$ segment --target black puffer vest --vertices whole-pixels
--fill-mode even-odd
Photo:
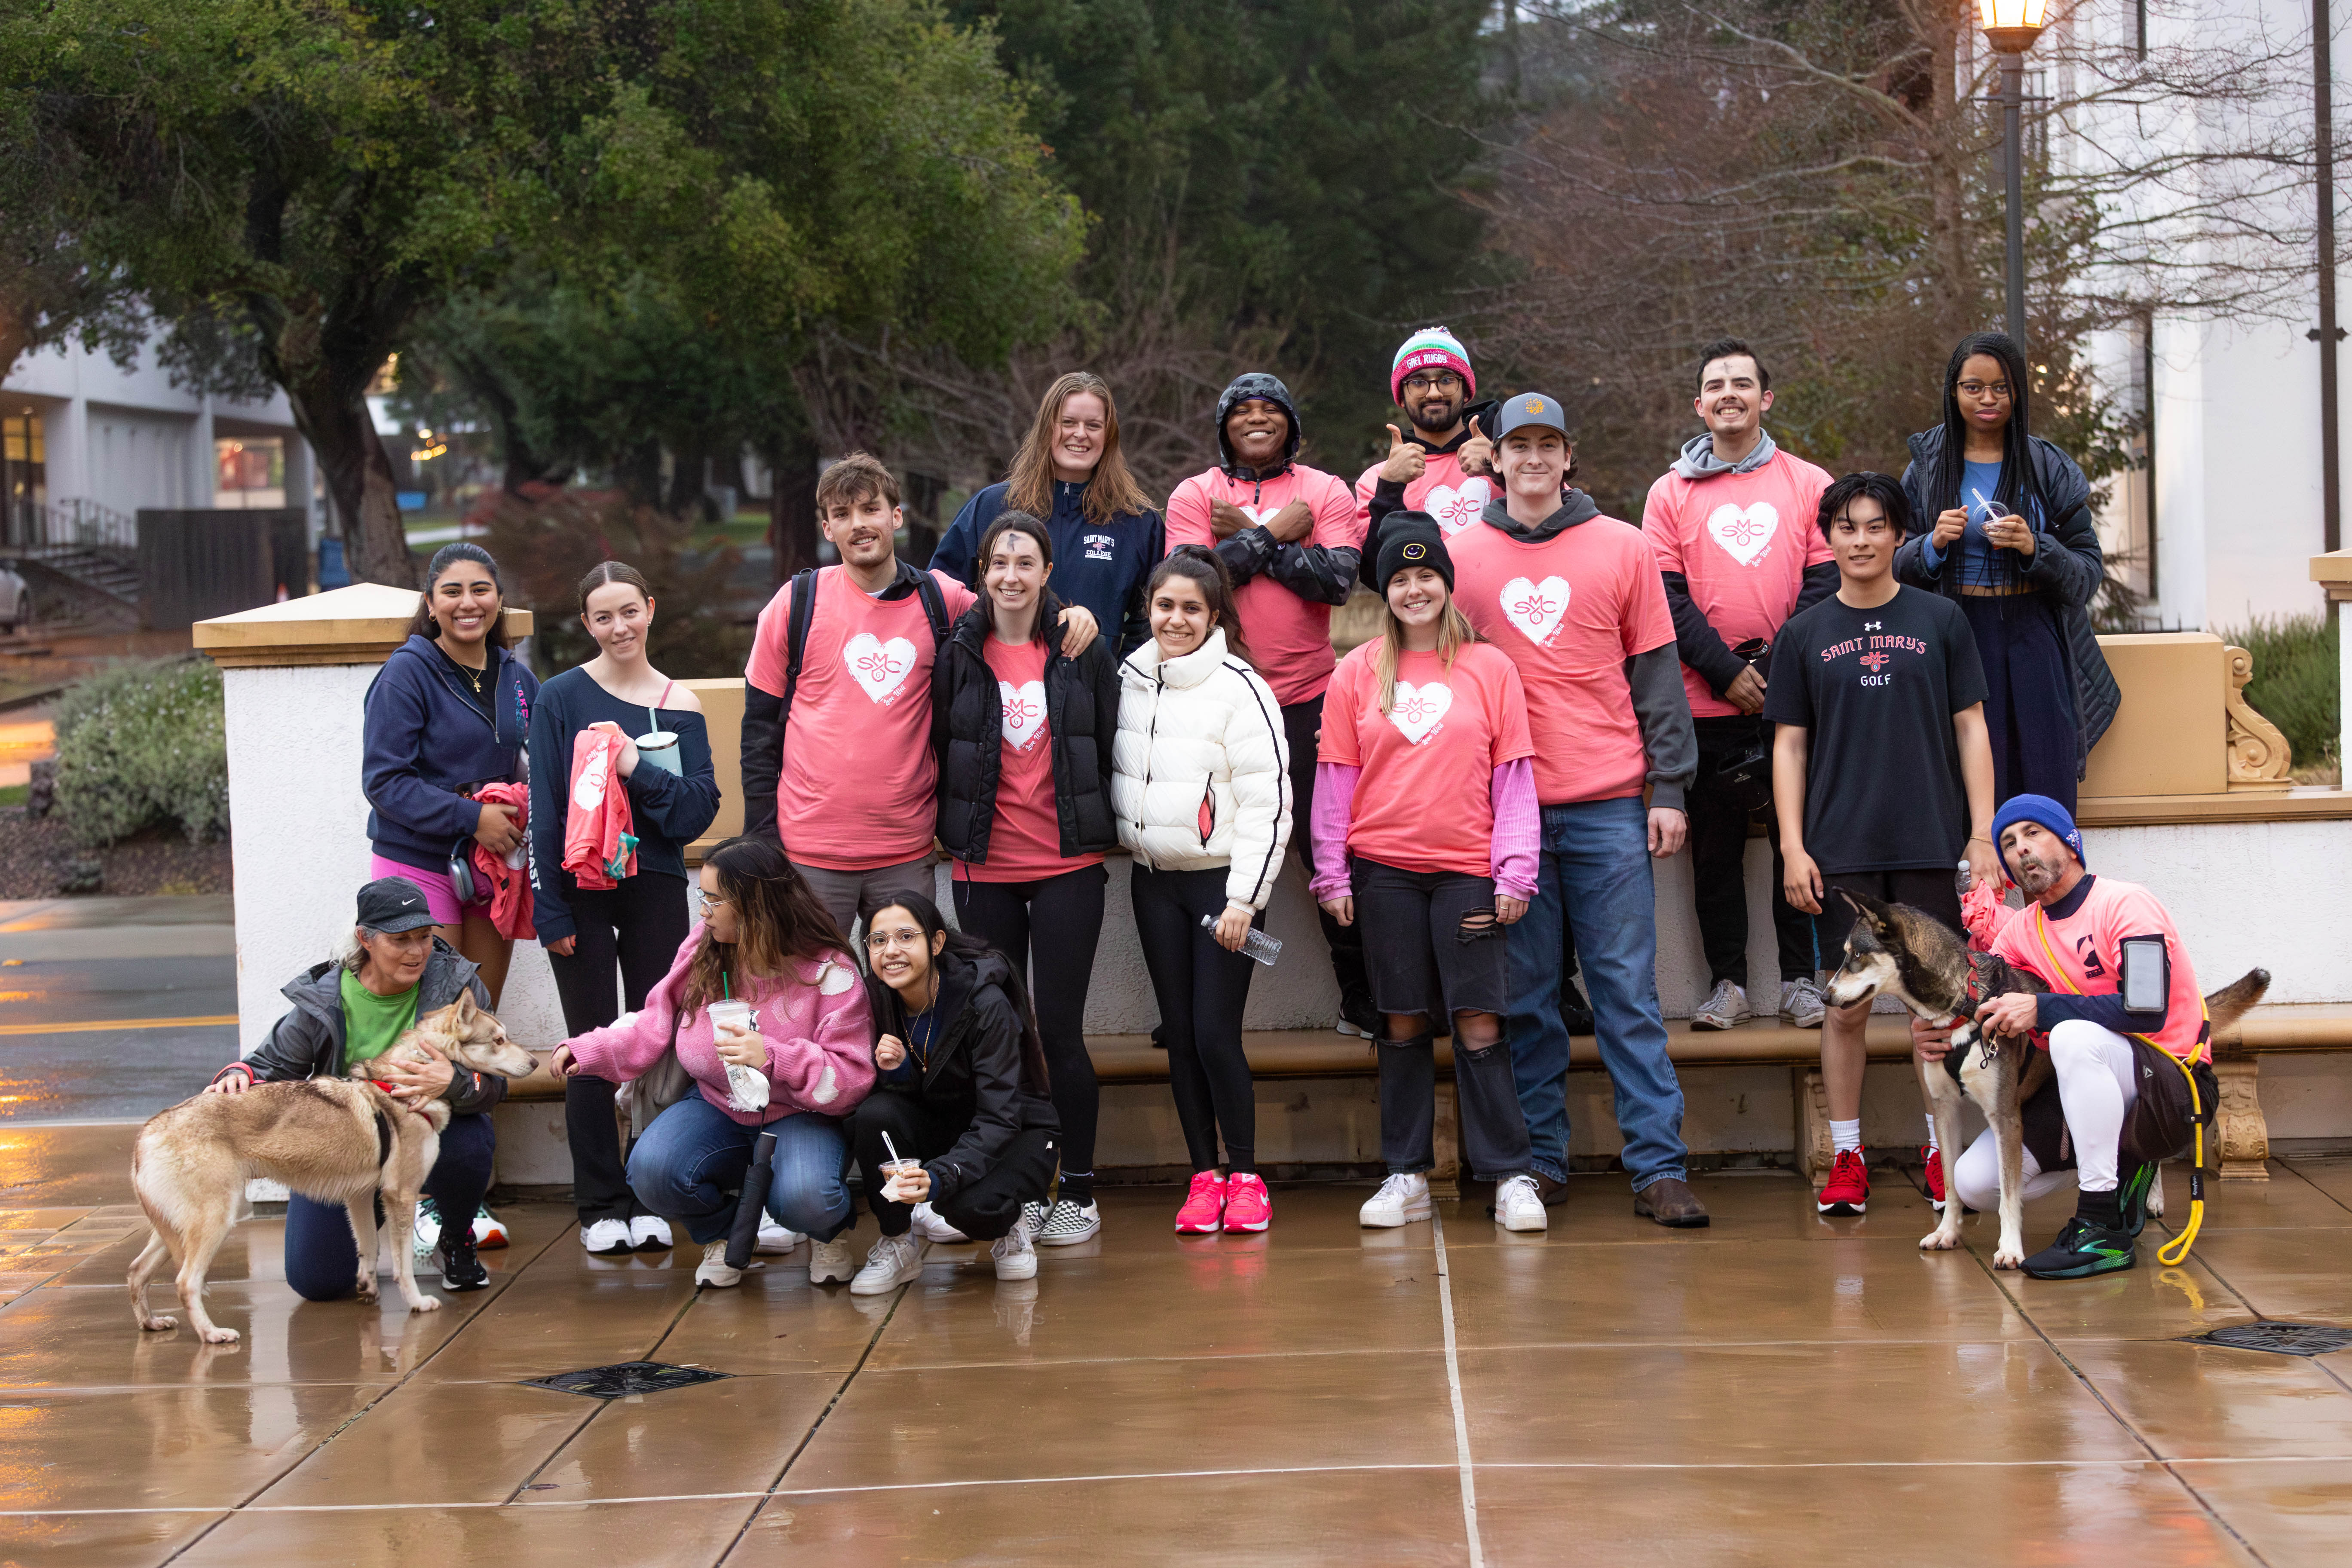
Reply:
[[[932,671],[932,744],[940,766],[938,838],[952,856],[974,865],[986,862],[1001,774],[1002,716],[997,678],[985,660],[983,646],[992,623],[985,598],[960,616]],[[1119,687],[1118,669],[1109,644],[1100,638],[1074,661],[1060,649],[1060,605],[1048,593],[1041,607],[1037,631],[1048,643],[1044,678],[1061,854],[1066,857],[1116,849],[1118,837],[1109,798]]]

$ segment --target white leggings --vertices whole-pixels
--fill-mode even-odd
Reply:
[[[2052,1030],[2050,1048],[2063,1109],[2077,1163],[2075,1174],[2084,1192],[2112,1192],[2117,1185],[2118,1146],[2125,1117],[2137,1095],[2137,1068],[2131,1040],[2095,1023],[2074,1019],[2059,1022]],[[1999,1157],[1994,1134],[1989,1128],[1959,1156],[1953,1176],[1959,1201],[1980,1213],[1993,1211],[1999,1199]],[[2023,1153],[2024,1198],[2033,1200],[2064,1185],[2068,1172],[2042,1172],[2029,1147]]]

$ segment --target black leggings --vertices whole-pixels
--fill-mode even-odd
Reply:
[[[1155,994],[1168,1049],[1171,1089],[1194,1172],[1215,1168],[1221,1131],[1228,1167],[1235,1173],[1255,1173],[1255,1096],[1243,1039],[1243,1016],[1256,963],[1244,953],[1226,951],[1201,923],[1202,916],[1220,917],[1227,906],[1227,868],[1192,871],[1156,871],[1138,863],[1130,880],[1136,926]],[[1263,928],[1263,911],[1252,922]]]
[[[1099,1096],[1097,1080],[1084,1036],[1084,1014],[1103,917],[1107,870],[1097,865],[1032,883],[972,882],[959,877],[952,884],[958,923],[1006,955],[1015,972],[1028,976],[1055,1110],[1063,1134],[1061,1195],[1082,1205],[1091,1201]]]
[[[1325,697],[1319,694],[1305,702],[1285,706],[1281,709],[1290,756],[1293,794],[1293,827],[1290,843],[1309,879],[1314,874],[1314,841],[1311,828],[1319,736]],[[1343,1013],[1351,1005],[1370,1004],[1371,992],[1368,977],[1363,939],[1359,926],[1343,926],[1318,904],[1318,918],[1329,952],[1333,973],[1341,994]]]
[[[578,928],[572,954],[548,954],[569,1038],[612,1024],[622,1012],[641,1009],[651,988],[666,975],[690,926],[682,879],[657,872],[643,872],[606,890],[568,889],[568,900]],[[623,1222],[647,1212],[628,1187],[614,1107],[615,1083],[582,1075],[565,1081],[565,1131],[573,1160],[575,1205],[583,1227],[608,1218]],[[616,959],[620,983],[618,996],[614,985]]]

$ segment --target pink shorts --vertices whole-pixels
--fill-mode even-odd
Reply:
[[[424,892],[432,919],[436,924],[454,927],[463,924],[463,912],[451,880],[446,871],[430,871],[404,863],[371,855],[370,878],[399,877],[409,880]],[[486,909],[488,900],[478,900],[471,908]]]

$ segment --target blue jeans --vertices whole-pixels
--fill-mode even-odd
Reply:
[[[778,1224],[826,1242],[848,1226],[854,1212],[845,1176],[847,1146],[837,1120],[809,1112],[788,1115],[761,1130],[738,1124],[697,1092],[663,1110],[635,1145],[627,1163],[628,1184],[639,1201],[654,1214],[684,1226],[694,1242],[705,1245],[726,1237],[730,1231],[755,1136],[762,1129],[777,1135],[765,1210]]]
[[[1507,1035],[1517,1085],[1530,1138],[1534,1170],[1554,1179],[1564,1179],[1569,1128],[1564,1079],[1570,1040],[1559,1013],[1564,929],[1572,929],[1624,1143],[1622,1160],[1636,1192],[1663,1178],[1685,1178],[1682,1091],[1670,1059],[1655,982],[1655,906],[1643,801],[1634,797],[1541,807],[1542,852],[1538,890],[1524,918],[1508,928],[1511,996]]]

